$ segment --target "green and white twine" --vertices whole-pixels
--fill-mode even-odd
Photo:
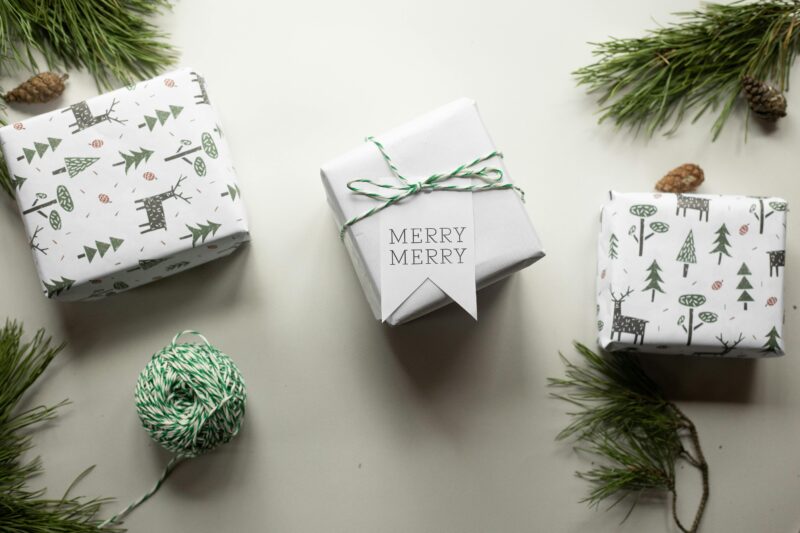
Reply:
[[[234,438],[238,433],[245,413],[246,393],[245,384],[238,368],[230,358],[209,343],[205,337],[195,331],[184,331],[175,336],[170,344],[154,355],[139,376],[135,391],[136,408],[142,424],[152,438],[174,454],[161,476],[151,489],[121,512],[102,523],[100,528],[119,522],[129,513],[152,496],[181,461],[210,451]],[[197,335],[205,344],[189,343],[177,344],[178,339],[185,334]]]
[[[510,189],[516,191],[524,201],[524,191],[512,183],[502,182],[504,174],[501,168],[491,166],[475,167],[489,160],[504,157],[501,152],[495,151],[460,166],[448,173],[432,175],[421,181],[412,182],[401,174],[381,143],[373,137],[366,137],[365,142],[371,142],[377,147],[393,175],[400,183],[396,184],[379,183],[371,179],[355,179],[347,183],[347,188],[355,194],[365,196],[383,203],[347,220],[340,229],[340,238],[344,238],[344,234],[349,227],[405,199],[422,192],[438,191],[477,192]],[[477,179],[483,183],[477,184],[459,185],[445,182],[452,179]],[[378,189],[378,191],[365,190],[362,185]]]

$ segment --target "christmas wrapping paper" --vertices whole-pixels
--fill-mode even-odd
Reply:
[[[611,199],[602,209],[598,251],[597,299],[599,344],[607,350],[629,350],[653,353],[676,353],[712,356],[751,357],[783,355],[783,345],[785,237],[787,203],[779,198],[689,194],[629,193],[610,192]]]
[[[494,151],[495,147],[482,121],[474,100],[461,99],[377,137],[397,167],[417,178],[437,172],[446,172],[473,159]],[[480,289],[530,265],[545,255],[518,193],[512,190],[491,190],[475,193],[436,191],[422,193],[432,202],[444,195],[471,195],[474,233],[475,286]],[[348,182],[358,178],[369,178],[380,181],[389,176],[386,162],[372,143],[366,143],[322,166],[321,176],[336,223],[340,227],[348,220],[375,206],[375,201],[352,193],[347,187]],[[343,240],[375,318],[381,319],[381,269],[379,236],[381,229],[381,215],[399,206],[392,206],[347,228]],[[452,301],[436,284],[429,280],[416,289],[384,322],[393,325],[404,323],[444,306]],[[504,175],[503,180],[509,181],[509,176],[501,159],[495,158]],[[410,205],[418,199],[412,197],[401,202]]]
[[[239,186],[217,115],[211,106],[205,81],[199,73],[187,68],[80,102],[0,129],[0,139],[45,295],[67,301],[99,298],[159,279],[234,252],[249,236]]]

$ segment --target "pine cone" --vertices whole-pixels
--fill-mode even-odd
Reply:
[[[762,119],[774,122],[780,118],[786,116],[786,110],[787,104],[785,96],[775,88],[750,76],[744,76],[742,79],[742,86],[750,108],[755,115]]]
[[[670,193],[682,193],[694,191],[704,180],[704,172],[698,165],[687,163],[672,170],[659,180],[655,187],[658,191]]]
[[[68,78],[67,74],[59,75],[52,72],[42,72],[32,77],[14,89],[8,92],[4,97],[6,102],[38,103],[46,103],[56,98],[62,94],[65,88],[64,81]]]

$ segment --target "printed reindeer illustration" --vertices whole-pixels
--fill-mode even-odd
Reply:
[[[164,208],[163,204],[166,200],[177,198],[189,203],[191,198],[177,192],[181,184],[187,177],[181,176],[176,183],[169,191],[134,201],[137,204],[142,204],[136,210],[145,210],[149,221],[138,226],[145,229],[140,232],[142,234],[167,228]]]
[[[614,313],[611,334],[612,340],[614,333],[618,334],[617,340],[621,340],[622,333],[629,333],[634,335],[634,344],[643,344],[644,340],[645,330],[648,321],[643,319],[623,315],[621,309],[622,302],[634,291],[629,287],[625,293],[621,293],[619,296],[615,296],[613,290],[609,289],[614,305]]]
[[[769,259],[770,273],[770,277],[773,277],[773,270],[776,276],[780,276],[780,268],[785,266],[785,250],[777,250],[775,251],[768,251]]]
[[[195,72],[191,72],[192,76],[192,81],[198,84],[200,92],[200,95],[194,95],[196,105],[206,104],[210,104],[209,97],[207,91],[206,83],[204,78]]]
[[[705,214],[705,221],[708,221],[709,211],[709,199],[692,196],[687,196],[679,193],[677,196],[677,202],[676,215],[680,214],[680,210],[683,209],[683,216],[685,217],[688,209],[699,211],[699,220],[702,221]]]
[[[74,123],[67,126],[77,128],[70,133],[74,134],[101,123],[106,122],[115,122],[123,124],[127,121],[112,116],[114,109],[118,102],[115,98],[109,107],[104,113],[97,115],[93,114],[87,102],[83,101],[72,105],[62,111],[62,113],[71,111],[75,119]]]

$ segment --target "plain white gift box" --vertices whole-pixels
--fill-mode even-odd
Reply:
[[[76,300],[99,298],[148,283],[229,254],[250,238],[244,208],[231,157],[203,77],[193,69],[186,68],[114,91],[0,129],[0,139],[44,293],[53,299]]]
[[[496,149],[473,100],[460,99],[377,137],[398,167],[410,175],[429,175],[450,170]],[[532,264],[545,254],[519,195],[511,190],[494,190],[472,193],[475,225],[476,285],[479,290]],[[353,195],[346,184],[356,178],[388,178],[389,170],[379,151],[370,143],[364,143],[321,167],[321,177],[336,223],[340,228],[349,219],[375,206],[376,201]],[[344,234],[344,243],[376,320],[381,317],[379,241],[380,213],[350,226]],[[451,299],[434,284],[426,281],[385,322],[395,325],[410,321],[450,303]],[[500,162],[506,181],[511,180],[504,164]],[[442,191],[425,194],[466,194]]]
[[[781,198],[690,194],[632,193],[611,192],[609,201],[603,206],[598,244],[597,299],[599,345],[610,351],[626,350],[653,353],[669,353],[737,357],[763,357],[783,354],[785,236],[787,203]]]

